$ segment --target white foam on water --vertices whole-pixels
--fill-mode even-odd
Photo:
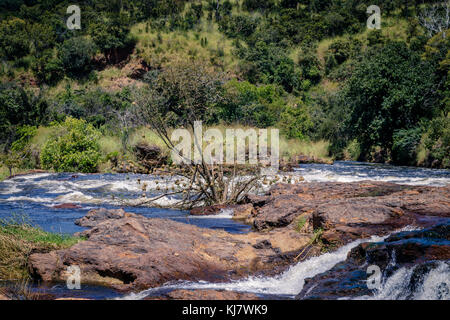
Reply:
[[[24,189],[19,188],[17,185],[10,181],[5,181],[4,183],[8,185],[8,188],[6,190],[2,191],[0,191],[0,194],[7,195],[18,193],[22,191]]]
[[[385,170],[374,165],[372,169],[368,166],[361,168],[361,171],[356,169],[354,170],[339,171],[339,167],[329,166],[324,165],[322,168],[302,167],[295,169],[295,174],[303,176],[306,182],[339,182],[343,183],[350,182],[357,182],[367,180],[383,182],[387,182],[417,186],[423,185],[428,186],[445,186],[450,184],[450,179],[445,177],[429,176],[431,177],[423,176],[416,177],[409,175],[402,175],[402,168],[398,166],[399,174],[384,175]],[[430,169],[416,168],[417,172],[426,175]],[[396,170],[398,167],[389,167],[389,170]],[[373,170],[370,174],[362,170]]]
[[[31,202],[44,203],[54,202],[54,199],[52,198],[35,197],[21,196],[13,196],[6,199],[7,202],[27,201]]]
[[[40,178],[50,176],[55,174],[49,173],[35,173],[37,174],[33,174],[23,175],[17,176],[7,180],[10,180],[8,181],[26,180],[31,180]]]
[[[419,280],[414,292],[411,292],[410,284],[411,278],[417,266],[407,267],[400,268],[384,281],[379,289],[375,290],[374,295],[354,298],[356,300],[403,300],[407,299],[420,300],[450,300],[450,265],[446,262],[438,262],[438,266],[422,276]]]
[[[224,290],[262,294],[266,294],[283,295],[293,297],[301,291],[304,285],[305,279],[327,271],[334,267],[338,263],[344,261],[351,250],[363,242],[376,242],[381,241],[387,237],[374,236],[369,239],[354,241],[340,248],[334,252],[326,253],[319,256],[313,257],[305,261],[297,263],[281,274],[271,277],[257,277],[253,276],[241,280],[237,280],[223,283],[213,283],[204,281],[196,282],[182,282],[175,284],[168,284],[158,288],[149,289],[139,293],[133,293],[125,296],[121,299],[130,300],[137,300],[142,299],[154,292],[163,289],[209,289]]]
[[[207,215],[201,216],[193,215],[189,215],[188,218],[203,219],[230,219],[233,217],[234,211],[233,209],[221,209],[221,210],[218,214],[214,215]]]
[[[340,175],[332,173],[317,172],[305,173],[302,172],[301,174],[304,178],[306,182],[339,182],[343,183],[354,182],[358,182],[367,180],[383,182],[388,182],[416,186],[445,186],[450,183],[450,180],[446,178],[422,178],[404,177],[404,178],[392,176],[378,177],[369,177],[366,175],[362,176],[356,175]]]

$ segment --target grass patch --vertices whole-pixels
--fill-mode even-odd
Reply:
[[[114,136],[104,135],[100,137],[99,142],[101,154],[104,156],[108,155],[108,154],[116,152],[119,153],[123,152],[122,147],[121,141],[120,137]]]
[[[295,226],[295,230],[298,232],[301,232],[307,221],[308,220],[304,217],[300,217],[297,221]]]
[[[146,28],[146,22],[139,23],[133,26],[130,33],[138,40],[137,49],[139,56],[143,57],[145,61],[153,65],[165,66],[175,59],[180,57],[185,60],[186,57],[203,59],[210,62],[215,65],[221,66],[226,70],[236,70],[238,60],[233,54],[233,46],[232,41],[219,31],[218,24],[202,18],[200,22],[192,30],[184,31],[180,30],[170,31],[159,31]]]
[[[131,135],[129,139],[129,145],[132,147],[136,145],[141,142],[144,142],[148,144],[148,145],[152,145],[160,147],[163,151],[168,151],[167,147],[161,138],[155,132],[150,129],[146,127],[143,127],[136,129]]]
[[[66,248],[70,247],[80,241],[84,240],[83,238],[60,234],[55,234],[43,231],[42,229],[33,226],[23,217],[14,217],[10,219],[0,219],[0,280],[21,280],[29,278],[28,269],[28,258],[31,253],[40,252],[48,252],[54,250]]]
[[[281,157],[287,157],[289,158],[296,155],[303,155],[311,157],[318,159],[331,160],[329,156],[329,150],[330,142],[323,140],[315,141],[304,141],[296,139],[287,139],[281,136],[280,137],[280,153]]]

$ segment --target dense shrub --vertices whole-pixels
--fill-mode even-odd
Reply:
[[[219,21],[219,30],[228,36],[237,38],[238,37],[243,38],[247,38],[254,33],[258,24],[258,19],[245,15],[234,15],[225,17]]]
[[[282,98],[282,90],[279,86],[271,85],[265,85],[257,86],[245,81],[240,82],[234,79],[225,84],[225,97],[224,101],[219,108],[219,119],[223,120],[230,123],[237,122],[246,125],[260,127],[266,127],[274,125],[279,118],[280,113],[283,109],[285,104]]]
[[[90,72],[92,66],[91,62],[96,50],[94,43],[90,39],[83,37],[77,37],[65,40],[59,51],[59,57],[66,72],[73,76],[83,76]]]
[[[419,159],[420,164],[438,167],[450,168],[450,116],[445,117],[439,117],[432,120],[425,124],[424,125],[425,132],[422,138],[421,146],[424,150],[425,154],[423,159]]]
[[[260,41],[253,46],[248,48],[240,48],[239,53],[240,57],[245,61],[240,64],[242,73],[244,73],[251,83],[262,83],[267,84],[271,83],[281,85],[286,91],[291,92],[299,88],[300,74],[296,69],[293,61],[282,48],[274,45],[268,45],[264,42]]]
[[[123,14],[116,16],[112,16],[106,17],[100,16],[97,22],[90,24],[89,33],[96,45],[105,56],[110,63],[117,63],[121,61],[123,57],[122,56],[121,51],[131,51],[134,47],[136,41],[129,33],[129,19]]]
[[[421,137],[421,130],[418,126],[418,128],[408,129],[403,129],[395,131],[393,135],[392,159],[395,164],[404,165],[415,165],[417,156],[417,148],[419,144]]]
[[[44,117],[47,108],[46,103],[40,100],[40,98],[25,90],[20,86],[14,83],[7,83],[3,84],[0,84],[0,144],[11,142],[14,138],[15,132],[15,128],[22,125],[31,125],[40,123]]]
[[[52,169],[63,172],[96,172],[100,158],[99,133],[94,127],[83,120],[68,117],[64,123],[55,125],[55,132],[45,144],[41,153],[41,163],[43,168],[48,169]]]
[[[64,68],[60,59],[53,54],[53,50],[46,50],[40,57],[36,59],[32,67],[33,72],[40,82],[48,84],[54,84],[60,80],[64,77]]]
[[[303,139],[307,138],[307,133],[310,129],[312,125],[309,115],[306,109],[303,105],[295,105],[293,106],[287,106],[283,112],[282,112],[279,124],[282,132],[286,135],[287,138],[296,138]]]
[[[10,151],[10,155],[14,155],[19,160],[15,163],[15,167],[22,168],[29,168],[27,169],[37,168],[39,165],[39,154],[38,150],[34,150],[31,144],[31,141],[37,132],[37,128],[34,126],[21,126],[16,131],[16,139],[11,145]]]
[[[29,51],[29,44],[28,35],[26,29],[26,23],[24,20],[17,18],[11,18],[13,19],[4,20],[0,22],[0,58],[3,57],[7,59],[17,59],[22,57],[26,55]]]
[[[302,79],[310,80],[312,84],[316,84],[320,82],[322,75],[322,67],[318,58],[311,52],[307,52],[306,54],[302,54],[299,56],[298,63],[301,71]]]
[[[421,60],[420,56],[410,50],[404,43],[394,42],[389,44],[381,50],[369,52],[364,60],[359,64],[349,80],[344,91],[344,101],[349,105],[351,112],[351,118],[348,124],[351,134],[361,143],[362,153],[366,152],[373,146],[379,146],[389,151],[392,146],[394,131],[414,126],[418,123],[421,118],[430,118],[434,111],[429,106],[436,106],[436,95],[432,95],[435,85],[435,75],[430,64]]]

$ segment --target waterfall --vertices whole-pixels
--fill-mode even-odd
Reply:
[[[169,283],[161,287],[149,289],[139,293],[132,293],[123,297],[122,299],[129,300],[137,300],[142,299],[149,295],[155,294],[169,290],[182,289],[202,289],[225,290],[270,295],[285,296],[293,299],[303,288],[306,279],[327,271],[334,267],[338,263],[344,261],[350,251],[361,243],[366,242],[379,242],[387,237],[380,237],[374,236],[368,239],[357,240],[346,245],[333,252],[326,253],[319,256],[312,257],[305,261],[300,262],[292,266],[284,272],[278,275],[271,277],[262,277],[252,276],[241,280],[237,280],[221,283],[215,283],[203,281],[195,282],[190,282],[186,281],[175,283]]]
[[[447,261],[440,261],[432,268],[427,272],[420,274],[423,270],[419,269],[421,265],[417,265],[410,267],[403,267],[394,272],[391,276],[384,278],[380,288],[374,291],[374,295],[370,296],[365,296],[354,298],[360,300],[366,299],[381,300],[450,300],[450,263]]]

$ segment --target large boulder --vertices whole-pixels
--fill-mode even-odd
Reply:
[[[82,283],[94,283],[107,285],[121,290],[142,289],[157,286],[172,280],[217,280],[244,276],[258,272],[271,271],[284,267],[292,262],[293,255],[284,255],[288,252],[296,252],[308,243],[309,236],[299,234],[294,231],[246,235],[235,235],[219,230],[205,229],[171,220],[147,218],[120,210],[100,210],[90,211],[87,216],[77,221],[78,225],[92,228],[79,234],[87,238],[68,249],[54,251],[49,253],[35,253],[30,256],[29,263],[31,272],[36,278],[45,281],[64,281],[68,278],[67,266],[80,266]],[[254,245],[268,239],[272,239],[273,246],[262,248]]]
[[[376,234],[383,234],[408,225],[429,226],[435,224],[441,219],[450,216],[450,187],[423,187],[399,185],[380,182],[363,181],[351,183],[304,183],[295,185],[289,184],[277,184],[264,196],[249,196],[244,199],[243,204],[250,207],[246,207],[247,219],[251,218],[254,228],[259,231],[269,230],[297,224],[299,220],[308,221],[307,225],[313,228],[307,231],[322,230],[322,239],[325,244],[341,245],[358,238],[363,238]]]
[[[215,290],[208,289],[200,290],[193,290],[177,289],[169,292],[161,296],[155,297],[150,296],[144,299],[147,300],[166,300],[164,299],[171,300],[258,300],[258,298],[255,294],[234,292],[233,291]]]

